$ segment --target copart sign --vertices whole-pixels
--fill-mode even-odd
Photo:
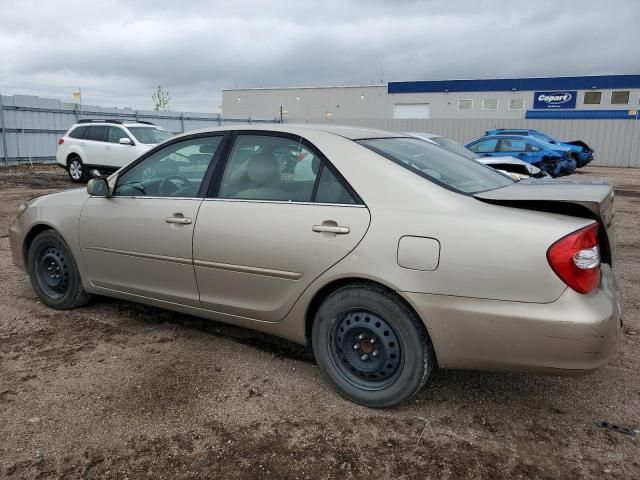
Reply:
[[[576,105],[577,91],[542,91],[534,93],[534,109],[547,109],[551,108],[566,109],[573,109]]]

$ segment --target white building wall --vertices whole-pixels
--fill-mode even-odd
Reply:
[[[533,108],[534,91],[410,93],[388,94],[386,85],[371,86],[287,88],[249,89],[222,90],[223,114],[234,116],[279,116],[281,106],[286,113],[285,120],[292,122],[314,122],[327,119],[338,121],[342,119],[393,119],[394,104],[429,104],[429,116],[434,119],[524,119],[526,111]],[[602,94],[601,105],[584,105],[584,90],[578,91],[576,110],[640,109],[640,89],[630,89],[629,105],[614,105],[610,103],[612,90],[598,89]],[[524,99],[524,110],[514,110],[509,108],[511,99]],[[498,101],[498,110],[488,110],[482,107],[485,99]],[[458,102],[462,100],[472,100],[472,108],[468,110],[461,110]]]

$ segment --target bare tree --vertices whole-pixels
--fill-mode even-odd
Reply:
[[[152,94],[152,98],[154,105],[154,111],[170,111],[169,103],[171,99],[170,91],[163,90],[161,86],[159,85],[156,92]]]

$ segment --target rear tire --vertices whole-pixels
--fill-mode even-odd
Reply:
[[[34,290],[41,301],[49,307],[59,310],[69,310],[86,304],[92,296],[84,290],[78,270],[74,259],[62,237],[56,232],[52,230],[46,230],[35,237],[28,250],[27,269]]]
[[[324,376],[341,395],[354,402],[367,407],[383,408],[400,404],[414,395],[424,386],[436,365],[434,350],[425,328],[421,321],[411,309],[394,294],[380,286],[364,283],[359,283],[342,287],[327,297],[317,311],[312,328],[312,344],[315,358]]]
[[[85,167],[80,157],[75,155],[69,159],[68,164],[67,170],[70,178],[73,182],[78,183],[86,183],[89,178],[89,171]]]

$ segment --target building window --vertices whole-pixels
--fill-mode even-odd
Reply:
[[[393,115],[393,119],[428,119],[430,115],[430,107],[428,103],[417,103],[413,104],[394,104]]]
[[[611,93],[611,104],[628,104],[629,102],[630,91],[615,91]]]
[[[458,102],[458,109],[461,110],[471,110],[473,107],[473,100],[469,99],[459,99]]]
[[[524,98],[513,98],[509,100],[509,110],[524,110],[525,108],[525,102]]]
[[[598,91],[589,91],[584,93],[584,102],[582,102],[586,105],[597,105],[601,103],[602,92]]]
[[[498,100],[496,99],[483,99],[482,109],[485,110],[498,110]]]

